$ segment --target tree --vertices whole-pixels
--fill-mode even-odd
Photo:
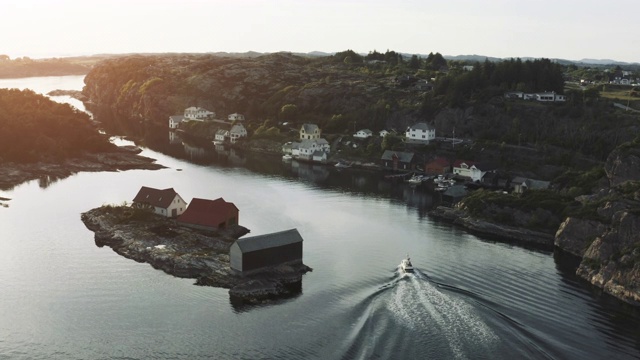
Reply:
[[[280,114],[280,119],[287,121],[291,121],[294,120],[297,113],[297,106],[294,104],[286,104],[281,107]]]
[[[420,68],[421,63],[421,59],[416,55],[412,55],[409,62],[409,68],[414,69],[416,70]]]

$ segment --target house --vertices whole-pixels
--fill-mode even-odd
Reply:
[[[414,161],[414,153],[389,150],[385,150],[385,151],[381,157],[381,165],[383,168],[395,170],[413,170],[415,166]]]
[[[407,143],[416,143],[429,144],[430,141],[435,139],[435,128],[432,127],[425,123],[418,123],[406,129],[406,137]]]
[[[220,129],[216,131],[214,139],[217,142],[225,142],[230,136],[230,135],[228,130]]]
[[[451,173],[451,162],[445,158],[441,157],[438,157],[426,163],[424,169],[425,173],[429,174],[438,175],[443,175]]]
[[[308,160],[312,160],[313,155],[316,151],[320,151],[329,154],[330,150],[330,145],[326,139],[321,138],[310,140],[306,139],[301,141],[300,143],[292,142],[292,156],[303,159]]]
[[[301,140],[308,139],[312,140],[313,139],[319,139],[321,135],[321,131],[316,124],[303,124],[301,127],[299,134],[300,134],[300,138]]]
[[[504,97],[507,99],[524,99],[524,93],[519,91],[512,91],[504,94]]]
[[[245,119],[244,115],[236,113],[234,113],[229,115],[228,116],[228,121],[232,122],[233,121],[244,121]]]
[[[175,115],[169,117],[169,128],[172,129],[176,129],[178,128],[180,123],[184,120],[184,116],[182,115]]]
[[[229,131],[229,136],[231,143],[233,143],[237,142],[240,138],[245,137],[247,137],[247,131],[245,127],[241,124],[234,124]]]
[[[230,248],[229,252],[230,266],[235,273],[246,275],[264,270],[270,267],[274,267],[285,264],[302,264],[303,252],[303,240],[297,229],[292,229],[284,231],[262,235],[239,239],[234,242]]]
[[[312,155],[312,160],[316,162],[323,162],[323,163],[327,161],[327,153],[323,151],[315,151]]]
[[[373,134],[371,130],[367,129],[363,129],[361,130],[360,130],[356,133],[352,137],[364,139],[371,137]]]
[[[187,203],[177,194],[173,188],[161,190],[144,186],[143,185],[135,197],[134,196],[132,207],[137,208],[142,208],[153,209],[154,213],[166,217],[176,217],[182,214],[187,207]]]
[[[282,149],[282,153],[285,154],[290,154],[291,156],[292,152],[293,142],[288,142],[284,144],[283,143]],[[299,144],[298,142],[297,144]]]
[[[422,91],[432,91],[434,88],[435,87],[433,83],[428,80],[421,80],[417,82],[416,81],[415,88]]]
[[[554,92],[545,92],[541,93],[536,93],[535,96],[535,100],[541,102],[562,102],[566,101],[566,96],[557,94]]]
[[[522,177],[517,176],[512,179],[510,184],[510,188],[514,190],[512,192],[521,194],[528,190],[549,189],[550,182],[546,181],[530,179]]]
[[[457,160],[453,165],[453,174],[462,177],[467,178],[474,182],[481,181],[485,174],[489,171],[493,171],[497,168],[493,165],[476,163],[470,161],[462,160]]]
[[[379,132],[379,136],[382,138],[383,138],[387,135],[391,133],[390,132],[386,130],[382,130]]]
[[[190,107],[184,110],[184,120],[190,120],[199,121],[210,120],[215,117],[215,112],[210,111],[206,109],[198,107]]]
[[[233,203],[225,201],[222,197],[215,200],[202,199],[198,198],[193,198],[185,212],[176,219],[178,224],[197,229],[210,231],[220,229],[224,229],[228,227],[239,223],[239,210]]]

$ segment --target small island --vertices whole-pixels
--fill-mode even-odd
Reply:
[[[98,247],[109,246],[118,254],[136,261],[147,263],[155,268],[177,277],[196,279],[196,285],[228,288],[232,300],[239,300],[244,303],[261,303],[272,299],[288,297],[299,292],[303,273],[313,270],[300,261],[284,262],[270,266],[264,266],[266,261],[258,260],[259,266],[253,271],[249,271],[249,262],[245,260],[244,268],[240,265],[243,245],[249,243],[250,250],[255,250],[256,242],[262,241],[271,245],[279,238],[296,236],[299,243],[294,245],[301,255],[302,249],[302,239],[295,229],[283,232],[237,240],[248,233],[249,229],[234,223],[227,224],[222,228],[213,230],[198,226],[184,226],[198,216],[186,215],[177,219],[156,214],[150,207],[136,206],[136,199],[133,206],[115,206],[107,205],[82,213],[81,218],[86,227],[95,233],[95,242]],[[208,200],[192,199],[190,206],[201,207]],[[143,193],[153,193],[157,190],[143,187],[137,198]],[[159,192],[176,194],[178,201],[182,200],[171,188]],[[274,248],[266,249],[273,255]],[[254,263],[258,256],[253,254]]]

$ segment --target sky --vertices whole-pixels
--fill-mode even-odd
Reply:
[[[396,0],[392,1],[372,0],[67,0],[0,0],[0,52],[13,58],[25,56],[38,58],[101,54],[185,52],[197,53],[216,52],[307,52],[318,51],[331,53],[350,49],[360,53],[393,51],[410,54],[440,53],[444,55],[479,55],[504,58],[529,57],[559,58],[571,60],[592,59],[609,59],[628,62],[640,62],[640,0]]]

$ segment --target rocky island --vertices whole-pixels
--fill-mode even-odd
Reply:
[[[236,240],[250,231],[246,228],[236,224],[224,230],[210,231],[205,232],[179,226],[173,220],[162,217],[141,209],[136,209],[126,206],[104,206],[82,213],[81,218],[86,227],[95,233],[96,246],[109,246],[118,254],[136,261],[147,263],[157,269],[178,277],[196,279],[196,284],[217,287],[228,288],[231,297],[249,303],[258,303],[272,299],[294,295],[302,279],[302,275],[312,269],[303,264],[295,265],[281,265],[250,276],[241,276],[233,272],[230,267],[229,249]]]

